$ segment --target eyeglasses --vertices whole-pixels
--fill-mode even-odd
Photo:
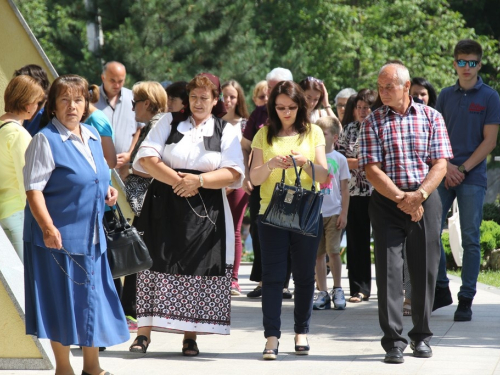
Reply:
[[[346,104],[336,104],[336,107],[339,108],[345,109],[346,108]]]
[[[136,110],[135,109],[136,104],[140,102],[144,102],[146,100],[138,100],[136,101],[132,100],[132,110]]]
[[[475,68],[479,62],[478,60],[468,60],[458,59],[460,60],[455,60],[457,64],[458,67],[465,67],[468,62],[469,67],[471,68]]]
[[[364,107],[356,106],[356,109],[361,111],[362,110],[370,110],[370,107],[366,106],[368,107]]]
[[[314,77],[310,76],[309,76],[305,79],[308,81],[318,82],[318,83],[322,84],[323,82],[323,81]]]
[[[260,100],[264,100],[269,96],[265,95],[261,95],[256,97]]]
[[[290,111],[290,112],[298,110],[298,106],[292,106],[288,107],[282,106],[275,106],[276,110],[282,112],[286,111]]]

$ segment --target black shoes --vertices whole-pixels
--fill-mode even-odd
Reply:
[[[454,321],[471,321],[472,315],[471,304],[472,306],[472,299],[467,298],[463,297],[459,297],[459,301],[457,309],[454,315]]]
[[[274,360],[278,357],[279,341],[276,349],[264,349],[263,354],[263,359],[268,360]]]
[[[432,350],[428,344],[424,341],[420,341],[414,342],[413,341],[410,343],[410,347],[413,351],[413,355],[416,357],[421,358],[429,358],[433,356]]]
[[[288,288],[284,288],[283,291],[283,299],[292,299],[292,294]]]
[[[385,357],[384,360],[385,363],[392,363],[397,364],[404,363],[404,360],[402,348],[394,347],[387,352]]]
[[[438,309],[452,304],[454,302],[453,301],[449,287],[444,288],[436,287],[435,292],[435,296],[432,311],[434,311]]]
[[[310,350],[310,346],[307,340],[307,345],[297,345],[296,341],[294,341],[295,343],[295,354],[298,355],[308,355]]]
[[[261,297],[262,293],[262,288],[259,284],[254,290],[247,293],[247,297],[250,298],[257,298]]]

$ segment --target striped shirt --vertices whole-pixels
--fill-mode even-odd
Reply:
[[[410,97],[410,105],[403,115],[398,114],[389,107],[384,105],[371,113],[362,124],[359,140],[360,147],[359,168],[364,169],[365,165],[373,163],[381,163],[381,168],[395,184],[399,189],[417,190],[427,175],[431,167],[431,160],[438,159],[451,159],[453,155],[448,135],[442,115],[437,111],[427,106],[416,103]]]

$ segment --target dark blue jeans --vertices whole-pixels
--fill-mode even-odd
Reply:
[[[262,303],[264,334],[266,338],[272,336],[280,337],[282,297],[283,286],[287,272],[288,252],[291,256],[292,272],[295,286],[294,301],[294,332],[298,334],[308,333],[312,310],[315,278],[315,264],[317,251],[321,237],[310,237],[266,225],[261,222],[262,215],[258,217],[258,226],[262,257]],[[323,222],[321,217],[319,233],[322,233]]]
[[[473,299],[476,293],[476,285],[480,267],[480,260],[481,256],[480,245],[480,227],[482,220],[482,212],[486,188],[478,185],[461,184],[455,187],[446,189],[443,182],[437,189],[441,198],[443,211],[442,217],[441,232],[447,219],[447,214],[451,207],[455,198],[457,198],[460,215],[460,223],[462,239],[463,254],[461,278],[462,282],[458,296]],[[446,257],[441,243],[441,256],[437,281],[437,286],[441,288],[445,288],[449,286],[449,281],[446,270]]]

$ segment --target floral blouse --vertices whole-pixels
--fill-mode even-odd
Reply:
[[[338,142],[338,151],[347,158],[358,158],[359,152],[359,146],[358,139],[361,123],[357,121],[355,121],[347,125],[347,126],[343,131]],[[365,170],[361,171],[358,169],[350,169],[351,177],[349,181],[349,188],[350,196],[370,196],[372,192],[373,188],[366,178]]]

